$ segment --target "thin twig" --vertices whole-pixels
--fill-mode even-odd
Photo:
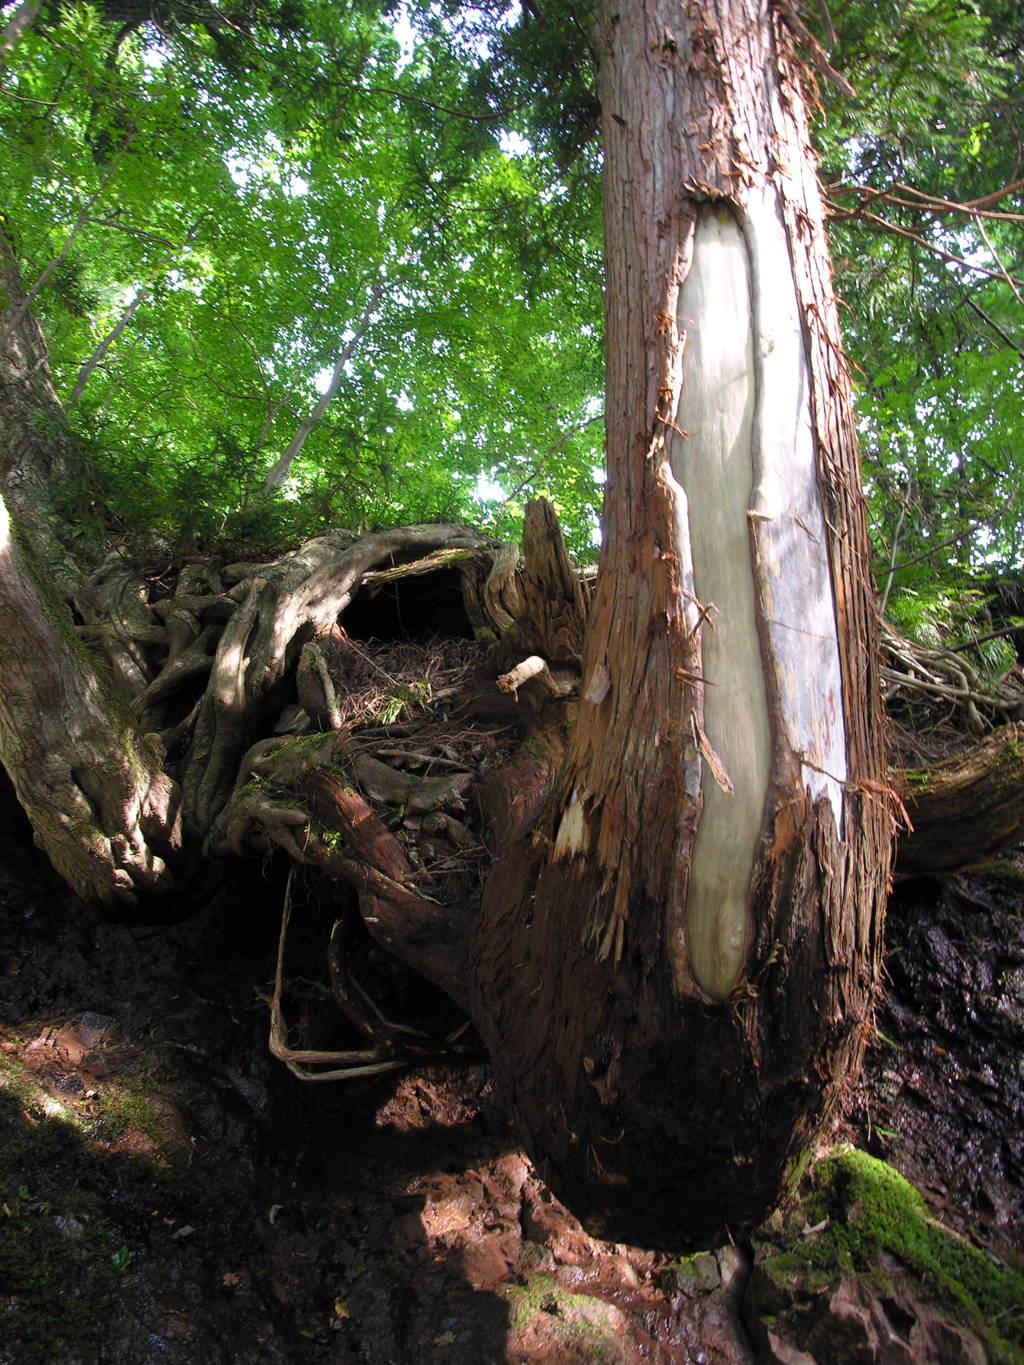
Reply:
[[[976,214],[975,219],[976,225],[991,255],[999,266],[1004,278],[1009,285],[1018,303],[1024,308],[1024,302],[1016,281],[1009,273],[991,241],[985,229],[981,214]]]
[[[493,520],[496,525],[509,503],[540,475],[548,459],[574,435],[584,430],[595,422],[604,420],[603,412],[589,419],[570,428],[550,446],[532,472],[514,489],[507,496],[495,512]]]
[[[983,634],[974,639],[955,646],[951,646],[951,652],[958,653],[994,639],[1003,637],[1018,633],[1024,632],[1024,624],[1009,626]]]
[[[975,313],[985,323],[1009,346],[1019,354],[1024,356],[1024,346],[1017,342],[995,321],[982,310],[972,298],[966,298],[965,302]]]
[[[1004,271],[994,270],[970,262],[912,232],[877,215],[862,211],[847,212],[843,211],[844,220],[857,219],[915,243],[945,260],[993,279],[1010,279],[1015,285],[1022,285],[1024,282],[1005,275]]]
[[[903,569],[911,566],[929,557],[940,550],[947,548],[963,538],[965,531],[960,531],[949,539],[931,547],[919,554],[895,566],[895,572],[899,572]],[[873,572],[880,574],[885,571],[884,566]]]

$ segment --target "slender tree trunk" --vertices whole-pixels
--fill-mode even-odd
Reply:
[[[0,353],[0,487],[8,508],[31,547],[64,592],[68,593],[80,575],[60,543],[57,520],[52,509],[51,490],[76,472],[78,463],[76,445],[66,422],[50,374],[46,344],[41,329],[28,307],[13,244],[0,228],[0,337],[4,338]]]
[[[605,154],[606,314],[608,476],[601,574],[584,650],[581,709],[552,799],[536,830],[496,864],[487,887],[475,954],[476,1012],[531,1151],[559,1195],[617,1237],[676,1247],[743,1233],[762,1218],[862,1056],[878,974],[890,837],[866,535],[855,437],[811,148],[787,30],[758,0],[722,0],[689,9],[667,0],[601,5],[597,40]]]

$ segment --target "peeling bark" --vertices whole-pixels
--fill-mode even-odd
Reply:
[[[619,1237],[675,1247],[743,1234],[765,1214],[862,1056],[877,979],[891,827],[858,460],[813,164],[788,36],[759,4],[726,0],[693,11],[666,2],[601,8],[598,44],[605,148],[608,481],[601,569],[583,656],[583,699],[554,795],[533,834],[500,859],[488,883],[474,957],[478,1018],[532,1155],[561,1197]],[[744,740],[730,750],[731,735],[755,701],[766,709],[769,752],[752,769]],[[701,827],[740,804],[723,791],[733,762],[748,813],[722,837]],[[713,610],[715,554],[728,556],[738,591]],[[732,301],[720,271],[701,266],[702,251],[729,237]],[[731,710],[710,685],[742,687]],[[786,643],[795,626],[810,629],[812,646]],[[712,840],[701,869],[694,838]],[[723,484],[735,489],[725,525]],[[708,460],[726,461],[709,480]]]

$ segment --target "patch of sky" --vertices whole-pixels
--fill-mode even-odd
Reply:
[[[477,477],[473,495],[479,502],[493,502],[505,498],[505,489],[492,476],[495,471],[491,470],[490,474],[482,471]]]
[[[414,58],[417,40],[417,33],[412,23],[409,11],[405,5],[401,5],[396,12],[392,22],[393,33],[400,47],[400,54],[395,66],[396,72],[403,70]]]
[[[144,31],[144,38],[145,44],[142,55],[143,64],[152,70],[159,70],[170,60],[171,54],[169,49],[165,46],[154,25],[146,24]]]
[[[533,151],[532,146],[528,140],[518,133],[512,130],[504,130],[499,137],[499,145],[502,152],[509,156],[515,157],[524,156]]]
[[[403,412],[412,411],[415,405],[403,389],[399,394],[396,400],[396,406]]]

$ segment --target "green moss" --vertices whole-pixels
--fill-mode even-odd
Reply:
[[[931,775],[930,770],[916,770],[904,771],[903,777],[907,784],[919,792],[923,792],[928,787]]]
[[[75,628],[70,612],[55,590],[48,572],[40,562],[27,538],[12,518],[10,524],[12,536],[21,554],[27,573],[40,598],[49,621],[72,653],[78,657],[94,675],[99,689],[103,696],[105,714],[119,741],[129,756],[134,759],[134,743],[139,737],[137,723],[127,701],[117,690],[112,680],[102,667],[98,667]]]
[[[116,1084],[104,1090],[99,1099],[99,1111],[106,1140],[117,1140],[127,1135],[131,1129],[138,1129],[159,1149],[168,1145],[173,1138],[166,1110],[162,1110],[160,1097],[153,1095],[153,1087],[137,1077],[118,1077]]]
[[[525,1286],[509,1286],[500,1291],[508,1304],[512,1331],[517,1334],[525,1333],[535,1315],[545,1313],[550,1321],[545,1336],[553,1343],[560,1339],[586,1348],[590,1360],[609,1363],[624,1362],[626,1358],[619,1343],[622,1333],[610,1306],[593,1297],[574,1294],[564,1289],[553,1275],[540,1273],[530,1278]]]
[[[980,871],[980,875],[991,877],[1010,884],[1016,888],[1024,887],[1024,871],[1015,865],[1004,860],[997,859],[986,865]]]
[[[113,1260],[116,1240],[97,1195],[67,1175],[80,1161],[82,1138],[73,1125],[34,1106],[25,1109],[22,1097],[5,1086],[0,1092],[0,1146],[5,1151],[0,1180],[0,1201],[8,1211],[0,1211],[0,1335],[5,1357],[22,1365],[52,1365],[52,1361],[93,1356],[102,1342],[110,1308],[110,1295],[118,1276]]]
[[[133,1072],[102,1081],[97,1115],[50,1095],[31,1070],[13,1055],[0,1053],[0,1343],[0,1358],[21,1365],[52,1365],[54,1361],[95,1359],[109,1332],[118,1286],[140,1266],[153,1246],[187,1278],[199,1282],[218,1272],[228,1254],[244,1237],[233,1208],[209,1196],[193,1170],[163,1092],[170,1069],[151,1052],[136,1059]],[[131,1130],[143,1131],[158,1149],[149,1156],[109,1149]],[[177,1086],[189,1085],[200,1103],[205,1090],[179,1058],[174,1079]],[[170,1238],[187,1225],[195,1231],[168,1244]]]
[[[678,1258],[670,1262],[663,1268],[661,1276],[662,1287],[669,1293],[681,1291],[691,1296],[698,1292],[709,1292],[718,1287],[721,1278],[716,1258],[709,1252],[700,1252],[689,1256]]]
[[[776,1217],[758,1234],[757,1241],[770,1243],[779,1254],[763,1261],[781,1288],[784,1281],[799,1276],[805,1293],[809,1283],[854,1274],[878,1278],[882,1252],[897,1258],[917,1280],[923,1293],[972,1329],[985,1344],[992,1359],[1024,1365],[1024,1261],[1017,1259],[998,1264],[932,1220],[922,1195],[893,1168],[861,1151],[843,1148],[819,1163],[813,1171],[814,1188],[806,1192],[799,1211],[785,1220]],[[801,1224],[814,1227],[828,1219],[826,1227],[812,1236],[805,1235]]]
[[[537,760],[541,760],[545,758],[547,753],[545,746],[536,738],[531,736],[524,739],[519,748],[518,753],[527,758]]]
[[[378,718],[379,722],[386,725],[394,723],[406,708],[412,715],[417,707],[424,706],[429,702],[432,694],[430,683],[424,681],[407,684],[398,684],[388,693],[386,702]]]

